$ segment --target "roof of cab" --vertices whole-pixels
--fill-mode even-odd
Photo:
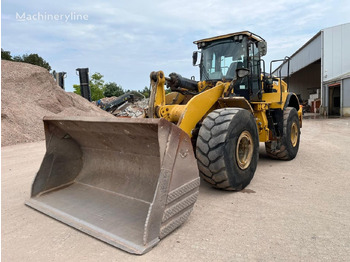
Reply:
[[[251,31],[241,31],[243,32],[239,32],[222,35],[208,38],[203,39],[192,42],[195,44],[206,42],[211,42],[217,40],[223,39],[230,38],[237,35],[246,35],[254,40],[259,42],[261,41],[265,41],[263,38],[255,34],[250,32]]]

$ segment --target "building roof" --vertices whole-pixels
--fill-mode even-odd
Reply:
[[[294,57],[295,56],[302,50],[307,46],[315,39],[320,35],[322,30],[317,33],[310,39],[301,47],[290,56],[290,58]]]
[[[310,39],[296,51],[292,54],[289,58],[291,62],[291,74],[295,73],[296,72],[319,59],[321,59],[322,46],[321,41],[321,32],[323,35],[324,31],[330,30],[341,27],[347,25],[349,25],[350,23],[346,23],[344,24],[338,25],[326,28],[323,29],[318,32]],[[283,63],[275,69],[273,73],[275,73],[282,68],[282,71],[285,71],[285,67],[287,66],[287,63]],[[310,51],[309,54],[305,55],[306,51]],[[311,50],[316,48],[320,50]],[[284,75],[286,74],[281,74]]]
[[[275,74],[281,70],[282,78],[287,76],[288,59],[290,62],[290,75],[309,65],[313,63],[321,58],[321,30],[317,33],[303,45],[296,51],[284,62],[276,68],[272,73]]]

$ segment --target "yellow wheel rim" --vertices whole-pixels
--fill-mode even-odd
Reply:
[[[293,122],[291,128],[291,142],[293,147],[295,147],[297,145],[298,139],[298,132],[299,134],[297,123],[295,122]]]
[[[236,149],[236,158],[239,168],[243,170],[249,167],[253,154],[253,140],[251,134],[247,131],[243,131],[245,132],[242,132],[238,139]]]

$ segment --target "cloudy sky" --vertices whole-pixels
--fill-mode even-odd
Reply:
[[[321,29],[350,22],[350,0],[295,0],[291,1],[283,0],[268,1],[206,0],[197,1],[183,0],[143,1],[139,0],[101,1],[90,0],[60,1],[35,0],[31,1],[15,0],[3,0],[1,14],[2,43],[0,47],[11,52],[12,56],[27,53],[38,53],[57,71],[67,71],[66,90],[73,91],[72,85],[80,83],[75,68],[88,67],[91,73],[98,72],[102,74],[106,82],[115,82],[125,89],[139,90],[149,85],[149,72],[162,69],[166,74],[176,72],[186,77],[194,76],[199,77],[198,68],[192,66],[192,53],[196,48],[192,41],[212,36],[246,30],[256,33],[268,42],[268,52],[265,58],[266,62],[293,54],[298,49]]]

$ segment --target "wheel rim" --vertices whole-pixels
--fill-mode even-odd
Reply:
[[[243,170],[248,168],[251,162],[253,154],[253,140],[251,134],[247,131],[243,131],[245,132],[242,132],[238,139],[236,149],[236,158],[239,168]]]
[[[298,127],[296,122],[293,122],[291,128],[291,142],[293,147],[295,147],[297,145],[298,139]]]

